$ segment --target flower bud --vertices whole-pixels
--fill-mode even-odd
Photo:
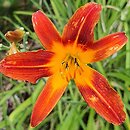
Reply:
[[[5,35],[6,39],[12,43],[12,42],[16,43],[22,40],[22,39],[24,35],[24,31],[20,29],[17,29],[13,31],[8,31]]]

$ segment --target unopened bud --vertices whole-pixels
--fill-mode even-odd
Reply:
[[[5,36],[8,41],[16,43],[22,40],[24,35],[24,31],[20,29],[17,29],[13,31],[8,31],[5,35]]]

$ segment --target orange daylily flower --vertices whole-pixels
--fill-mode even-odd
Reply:
[[[31,126],[34,127],[41,123],[51,111],[54,107],[63,94],[70,79],[74,79],[75,83],[88,105],[93,108],[103,117],[109,122],[118,125],[124,122],[126,116],[123,110],[123,104],[120,97],[115,90],[111,87],[106,79],[99,73],[88,66],[86,64],[102,60],[108,57],[119,50],[124,46],[127,41],[127,38],[123,32],[118,32],[107,36],[96,41],[94,41],[94,28],[98,21],[100,16],[101,9],[101,5],[91,2],[79,8],[70,19],[64,28],[62,36],[61,37],[51,21],[47,17],[43,12],[39,11],[35,12],[32,17],[33,26],[36,33],[40,40],[43,45],[47,50],[41,50],[30,52],[19,52],[15,54],[8,56],[0,62],[0,72],[11,78],[21,80],[25,80],[35,84],[37,80],[42,77],[50,76],[44,88],[38,98],[32,112],[31,121]]]

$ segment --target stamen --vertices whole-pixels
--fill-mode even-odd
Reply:
[[[68,62],[67,62],[65,67],[66,69],[69,68]]]
[[[63,65],[65,65],[65,69],[67,69],[69,67],[68,62],[63,61],[62,64]]]
[[[74,57],[74,62],[78,67],[79,65],[79,64],[76,57],[75,59]]]
[[[67,54],[67,55],[64,59],[62,63],[60,71],[63,78],[64,77],[65,78],[66,76],[66,80],[69,81],[69,80],[74,78],[76,75],[77,71],[79,71],[80,73],[81,68],[80,67],[79,60],[76,56],[72,56],[69,54]]]

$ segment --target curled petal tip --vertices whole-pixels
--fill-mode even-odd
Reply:
[[[120,124],[124,123],[125,119],[126,121],[126,115],[124,111],[124,115],[123,113],[122,117],[120,117],[120,119],[116,122],[110,122],[114,125],[122,125]]]
[[[40,10],[36,11],[36,13],[43,13],[41,12],[43,11]]]
[[[125,32],[118,32],[114,34],[118,34],[114,36],[113,39],[114,40],[115,39],[119,39],[120,41],[120,45],[121,43],[122,47],[125,45],[128,40],[127,36]]]
[[[124,39],[125,44],[128,40],[127,36],[125,32],[120,32],[120,35],[123,39],[124,37]]]
[[[32,17],[36,17],[34,16],[40,13],[42,13],[42,11],[40,10],[38,10],[32,14]]]
[[[90,2],[85,5],[92,5],[96,7],[96,8],[100,8],[101,10],[102,6],[102,5],[94,2]]]
[[[29,124],[30,128],[34,129],[32,128],[36,127],[34,126],[33,125],[30,120],[30,126]]]
[[[31,116],[30,126],[33,128],[39,125],[41,121],[34,121]]]

